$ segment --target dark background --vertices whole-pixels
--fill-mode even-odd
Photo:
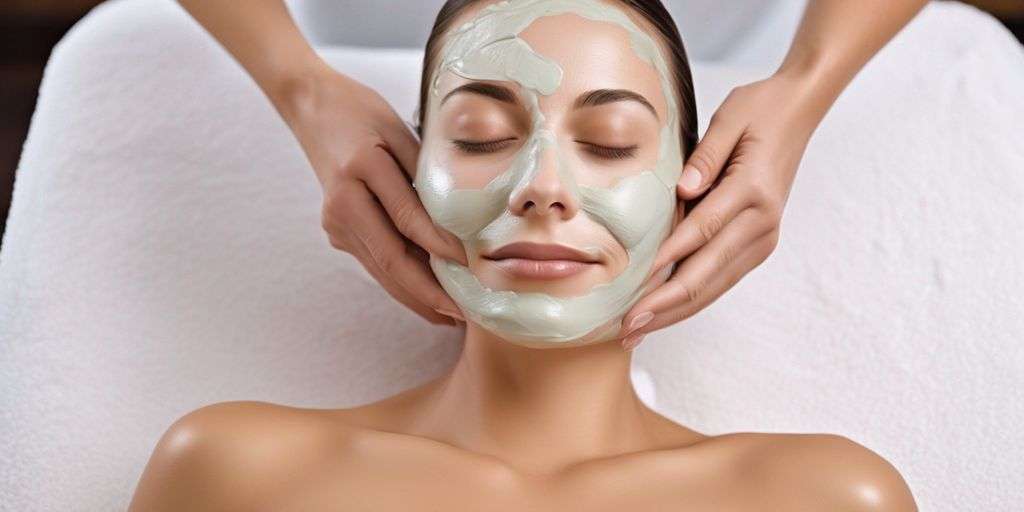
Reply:
[[[100,4],[100,0],[0,0],[0,237],[2,237],[6,222],[17,164],[35,105],[37,92],[50,51],[68,29],[94,6]],[[1024,0],[971,0],[967,2],[987,10],[1001,19],[1016,35],[1018,39],[1024,41]]]

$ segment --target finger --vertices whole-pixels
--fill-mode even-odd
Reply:
[[[770,253],[774,245],[769,234],[765,235],[749,248],[730,267],[715,275],[709,285],[708,302],[687,302],[677,307],[654,316],[646,326],[624,337],[621,341],[622,347],[626,350],[633,350],[640,344],[648,333],[677,323],[694,315],[734,286],[744,276],[764,260],[763,253]]]
[[[420,200],[408,182],[397,168],[393,159],[384,150],[371,153],[369,165],[373,165],[374,171],[366,173],[367,177],[363,179],[369,189],[381,202],[395,227],[406,237],[433,254],[469,265],[464,247],[459,239],[445,230],[436,227],[425,210]]]
[[[411,180],[415,177],[420,147],[420,142],[412,132],[393,110],[390,117],[385,123],[381,131],[387,150],[395,159],[403,171]]]
[[[704,193],[715,180],[726,165],[744,130],[744,124],[723,118],[717,111],[712,118],[705,134],[687,160],[677,185],[677,194],[684,199],[692,199]]]
[[[383,273],[394,278],[399,285],[427,307],[451,316],[462,316],[456,305],[442,288],[427,265],[415,258],[407,249],[406,243],[389,220],[384,209],[374,200],[363,182],[353,182],[351,189],[351,203],[345,207],[349,213],[345,217],[348,226],[362,244],[371,258]],[[339,226],[329,226],[340,231]]]
[[[748,273],[762,263],[771,252],[774,245],[771,240],[771,235],[767,234],[757,240],[739,257],[727,268],[721,270],[718,274],[709,277],[699,300],[685,302],[655,315],[654,319],[644,328],[648,333],[674,324],[689,318],[696,314],[712,303],[734,286]],[[687,278],[680,276],[683,281]]]
[[[405,306],[429,322],[435,324],[457,325],[455,319],[439,313],[428,307],[416,299],[393,279],[382,271],[366,250],[357,243],[358,248],[353,250],[352,253],[374,279],[384,287],[388,294]]]
[[[658,270],[670,263],[681,260],[709,242],[744,210],[754,205],[756,196],[743,188],[739,182],[731,180],[724,180],[702,199],[692,211],[683,218],[661,245],[655,258],[653,269]]]
[[[638,301],[623,319],[624,335],[629,331],[649,332],[654,329],[654,322],[658,317],[684,304],[693,307],[702,307],[718,297],[714,293],[723,291],[718,286],[727,270],[736,270],[735,263],[740,260],[747,263],[747,252],[761,250],[760,241],[770,231],[761,227],[756,212],[749,210],[739,216],[731,225],[693,255],[685,259],[666,281]],[[642,319],[638,328],[634,320],[638,318]]]

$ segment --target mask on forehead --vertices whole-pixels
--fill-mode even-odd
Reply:
[[[430,102],[437,104],[439,79],[445,70],[467,79],[511,81],[519,85],[532,119],[531,133],[506,170],[479,189],[457,188],[450,170],[431,148],[423,147],[414,184],[425,209],[436,223],[459,237],[467,247],[478,247],[483,240],[512,242],[508,238],[518,219],[509,212],[509,199],[529,184],[539,171],[541,153],[552,149],[561,155],[556,136],[547,128],[537,98],[559,90],[563,70],[553,61],[537,53],[518,35],[538,18],[569,13],[592,20],[616,24],[627,30],[633,51],[657,70],[667,105],[667,118],[661,128],[657,165],[620,179],[606,188],[578,184],[568,159],[557,157],[557,173],[564,186],[577,197],[582,212],[606,228],[625,248],[630,260],[624,270],[610,282],[600,284],[579,296],[558,297],[543,293],[489,289],[468,268],[456,262],[433,257],[430,264],[441,285],[470,319],[509,342],[533,347],[593,343],[612,339],[619,331],[623,315],[639,299],[658,248],[671,229],[676,202],[674,189],[682,167],[677,103],[669,69],[655,41],[619,9],[596,0],[512,0],[489,5],[451,34],[431,75]]]

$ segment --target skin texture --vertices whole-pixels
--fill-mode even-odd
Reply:
[[[896,470],[878,454],[844,437],[827,434],[775,434],[742,432],[708,437],[677,432],[651,417],[651,440],[645,450],[587,460],[546,472],[523,469],[489,455],[477,453],[447,442],[408,435],[390,428],[403,422],[409,410],[401,404],[422,391],[414,390],[389,404],[344,411],[293,408],[261,402],[223,402],[195,410],[174,423],[161,438],[137,488],[128,512],[334,510],[358,511],[411,510],[463,511],[584,510],[597,512],[631,510],[716,511],[771,510],[802,511],[917,511],[907,486]]]
[[[829,434],[739,433],[708,435],[680,425],[647,407],[636,395],[630,379],[631,352],[621,350],[617,340],[569,348],[539,350],[509,343],[470,322],[467,326],[463,349],[455,365],[445,374],[390,398],[343,410],[296,408],[262,402],[221,402],[192,411],[174,422],[159,440],[137,486],[129,511],[316,510],[553,510],[763,510],[916,511],[911,492],[895,468],[877,453],[844,437]],[[572,84],[542,106],[551,119],[568,119],[575,96],[594,81],[587,74],[628,77],[643,91],[643,75],[618,53],[627,52],[608,25],[567,17],[538,20],[523,38],[562,63]],[[581,236],[593,232],[587,227],[572,231],[569,200],[549,173],[541,172],[507,207],[530,220],[529,228],[547,234],[559,226]],[[610,74],[585,54],[570,54],[574,48],[603,48],[604,60],[626,68]],[[601,106],[608,119],[629,115],[630,103]],[[474,129],[487,131],[507,121],[487,115]],[[568,122],[554,127],[563,134],[580,129],[578,123]],[[664,105],[653,91],[649,93],[656,108]],[[556,44],[569,36],[580,45]],[[604,126],[601,135],[615,132]]]
[[[771,77],[734,89],[716,112],[708,130],[679,180],[678,197],[688,200],[706,195],[663,247],[656,264],[671,269],[672,278],[626,314],[621,332],[624,348],[633,349],[647,333],[690,317],[709,305],[770,256],[779,242],[782,214],[805,147],[831,105],[862,67],[926,4],[926,0],[811,0],[785,61]],[[465,254],[456,237],[433,225],[410,186],[419,149],[417,139],[378,93],[327,66],[314,52],[295,25],[282,0],[251,0],[241,11],[230,0],[179,0],[180,4],[247,70],[295,134],[323,188],[322,226],[332,246],[353,255],[394,298],[430,322],[440,324],[460,323],[464,317],[430,272],[427,252],[465,262]]]

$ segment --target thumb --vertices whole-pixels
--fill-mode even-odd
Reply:
[[[712,118],[706,132],[685,164],[677,186],[679,196],[685,199],[693,199],[703,194],[716,179],[726,165],[743,132],[742,126],[738,123],[719,120],[717,115]]]

